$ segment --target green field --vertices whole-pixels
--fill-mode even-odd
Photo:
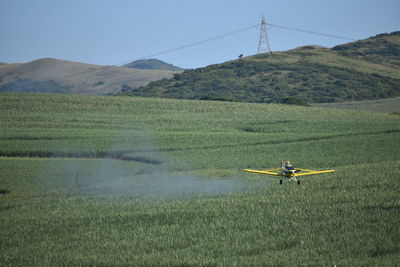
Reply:
[[[383,113],[387,113],[400,114],[400,96],[395,98],[384,99],[365,101],[356,101],[340,103],[323,103],[313,104],[313,106],[323,108],[349,109],[354,110],[361,110],[373,112]]]
[[[0,266],[280,266],[396,266],[400,261],[400,181],[400,116],[357,111],[280,105],[117,97],[2,93],[0,99]],[[338,172],[304,178],[301,185],[289,182],[279,186],[279,180],[260,175],[244,173],[240,169],[276,167],[281,160],[290,160],[298,167],[317,169],[335,168]]]

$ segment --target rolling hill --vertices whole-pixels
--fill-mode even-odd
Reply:
[[[67,61],[50,58],[43,58],[28,63],[0,64],[0,92],[4,91],[13,92],[36,92],[57,93],[80,94],[103,94],[119,92],[122,89],[129,89],[145,85],[149,82],[172,76],[177,71],[161,70],[149,70],[110,66],[103,66]]]
[[[152,82],[145,86],[125,91],[119,94],[134,96],[159,97],[185,99],[209,99],[254,102],[274,102],[283,103],[292,98],[300,102],[321,103],[379,99],[400,96],[400,32],[394,32],[390,34],[382,34],[366,39],[334,47],[330,49],[316,46],[305,46],[287,51],[270,54],[261,54],[192,70],[187,70],[170,78]]]
[[[339,52],[339,54],[343,56],[347,56],[364,59],[364,60],[375,63],[395,67],[400,67],[400,31],[389,34],[380,34],[374,37],[359,41],[333,47],[332,49]]]
[[[164,70],[179,71],[183,71],[183,69],[179,67],[173,65],[157,59],[145,59],[141,60],[137,60],[125,65],[122,66],[124,67],[140,69],[145,69]]]

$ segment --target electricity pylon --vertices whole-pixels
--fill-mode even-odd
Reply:
[[[261,23],[260,36],[258,47],[257,54],[264,53],[268,53],[272,54],[271,47],[270,49],[270,44],[268,39],[267,30],[267,24],[264,16],[263,15]]]

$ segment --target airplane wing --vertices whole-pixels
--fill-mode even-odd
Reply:
[[[255,173],[266,174],[270,175],[281,176],[281,175],[279,171],[280,170],[282,169],[280,168],[273,168],[275,169],[261,170],[244,169],[243,170],[243,171],[248,172]]]
[[[303,172],[301,173],[296,173],[296,177],[299,176],[309,175],[318,174],[334,172],[337,170],[329,170],[319,171],[304,169],[300,169],[296,168],[296,170],[299,170]]]

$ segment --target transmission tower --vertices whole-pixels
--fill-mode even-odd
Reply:
[[[267,30],[267,24],[264,16],[263,15],[261,23],[260,36],[258,47],[257,54],[264,53],[268,53],[272,54],[271,47],[270,49],[270,44],[268,39]]]

